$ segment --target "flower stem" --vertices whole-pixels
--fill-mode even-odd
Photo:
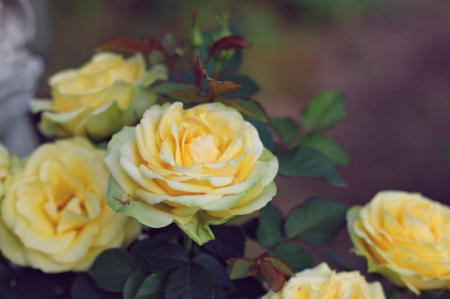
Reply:
[[[222,65],[222,61],[215,61],[214,64],[214,69],[212,78],[216,80],[218,79],[219,75]]]

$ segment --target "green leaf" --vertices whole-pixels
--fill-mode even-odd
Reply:
[[[173,92],[176,92],[185,91],[189,89],[195,89],[195,86],[190,84],[180,83],[166,82],[162,83],[152,87],[150,90],[159,93],[165,94],[169,94]]]
[[[272,127],[282,143],[285,145],[289,145],[290,144],[295,140],[299,138],[300,134],[299,126],[298,125],[293,119],[289,118],[284,118],[270,117],[270,121],[272,125]]]
[[[135,299],[164,299],[163,288],[163,282],[167,274],[167,271],[157,271],[146,278],[139,289],[136,295]]]
[[[129,276],[130,276],[135,272],[136,268],[130,255],[124,250],[115,248],[104,251],[98,256],[89,270],[88,273],[95,281],[99,287],[109,291],[122,291],[122,289]]]
[[[255,100],[251,99],[231,99],[223,97],[216,97],[215,101],[223,104],[227,106],[232,107],[239,111],[243,116],[255,119],[264,122],[268,122],[268,118],[265,110],[261,104]]]
[[[324,179],[335,186],[343,187],[347,185],[342,180],[331,161],[322,153],[316,150],[302,146],[300,146],[293,149],[281,153],[277,156],[279,164],[279,174],[286,176],[294,176],[298,175],[313,178]]]
[[[168,94],[167,94],[173,102],[174,101],[178,101],[182,102],[186,104],[201,104],[206,103],[210,100],[205,95],[201,94],[198,90],[194,88],[191,88],[184,91],[175,91]]]
[[[147,272],[153,272],[154,268],[144,256],[148,253],[147,252],[152,250],[156,247],[157,243],[152,239],[146,239],[138,241],[131,249],[131,254],[135,263],[142,271]]]
[[[342,121],[347,118],[347,112],[343,102],[343,94],[336,92],[324,92],[315,96],[309,103],[306,108],[302,111],[300,119],[303,126],[308,132],[325,130]]]
[[[85,299],[89,298],[102,299],[117,299],[121,298],[120,293],[116,293],[108,292],[97,287],[94,281],[89,276],[85,274],[81,274],[74,282],[72,286],[71,293],[73,299]],[[48,298],[44,295],[43,297],[36,297],[39,295],[35,295],[37,296],[32,298]]]
[[[268,203],[265,207],[260,210],[259,225],[256,234],[257,239],[260,244],[264,246],[269,247],[276,245],[282,242],[284,237],[283,234],[283,216],[279,209],[274,205],[272,203]]]
[[[232,76],[229,76],[221,78],[221,80],[231,81],[233,82],[240,83],[241,85],[237,92],[233,93],[227,94],[227,97],[232,98],[247,98],[251,97],[257,93],[260,89],[256,83],[249,77],[245,75],[236,75]]]
[[[223,73],[224,75],[229,74],[235,73],[239,68],[242,62],[242,50],[238,49],[233,51],[233,55],[230,59],[226,60],[222,63],[222,66],[220,72],[221,76]]]
[[[166,58],[163,52],[159,51],[155,50],[157,51],[153,51],[149,56],[149,60],[152,65],[164,63],[164,62],[166,59]]]
[[[199,264],[211,273],[214,278],[215,282],[219,284],[228,288],[233,288],[233,286],[228,275],[226,270],[222,264],[216,259],[210,255],[205,253],[201,253],[192,259],[193,262]]]
[[[244,231],[246,236],[254,240],[256,240],[256,236],[257,230],[259,226],[259,218],[255,217],[246,221],[242,224],[240,226],[243,231]]]
[[[169,244],[162,244],[157,246],[152,249],[144,252],[144,257],[148,262],[156,267],[165,269],[174,268],[180,267],[188,263],[188,258],[186,252],[181,248],[175,245]]]
[[[321,152],[329,159],[333,162],[337,164],[344,165],[349,165],[349,159],[347,155],[343,149],[334,140],[329,137],[323,135],[313,134],[314,135],[309,135],[301,139],[299,144],[307,147],[315,149]]]
[[[203,267],[195,263],[191,263],[175,270],[170,273],[164,288],[164,294],[166,299],[213,299],[215,295],[215,285],[213,276]]]
[[[304,203],[292,210],[287,219],[285,225],[285,230],[288,237],[297,239],[313,245],[322,245],[330,241],[339,231],[345,223],[345,217],[348,207],[342,204],[331,201],[324,200],[319,198],[315,198]]]
[[[277,257],[281,259],[287,263],[292,269],[292,271],[296,273],[313,266],[313,260],[310,254],[305,250],[296,245],[292,244],[280,244],[268,253],[271,256]]]
[[[135,299],[137,293],[142,284],[148,275],[139,271],[137,271],[131,275],[127,280],[125,283],[122,294],[124,299]]]
[[[245,236],[242,230],[237,226],[223,225],[225,226],[217,226],[211,228],[215,236],[215,240],[210,241],[202,246],[209,253],[221,259],[226,259],[234,257],[240,257],[244,255],[245,245]]]
[[[255,263],[252,261],[248,259],[244,258],[237,258],[239,259],[234,259],[230,261],[229,262],[229,276],[231,280],[245,278],[247,277],[256,275],[258,273],[258,269],[255,267]]]

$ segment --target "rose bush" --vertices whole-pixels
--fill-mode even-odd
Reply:
[[[144,59],[140,53],[125,60],[121,55],[106,52],[94,55],[90,62],[78,69],[65,70],[55,74],[48,79],[52,92],[52,101],[33,101],[31,105],[32,111],[37,112],[44,111],[39,127],[42,133],[48,136],[66,137],[71,136],[84,136],[96,141],[107,138],[120,130],[123,126],[136,124],[145,110],[156,102],[157,97],[155,93],[146,90],[147,86],[157,80],[166,80],[168,75],[165,67],[158,64],[147,71]]]
[[[379,193],[364,207],[359,206],[353,207],[349,210],[347,215],[349,232],[357,254],[363,256],[367,259],[369,272],[377,272],[385,276],[394,284],[401,287],[406,287],[416,294],[420,294],[420,290],[442,289],[450,287],[450,208],[416,193],[410,193],[399,191],[385,191]]]
[[[96,257],[102,250],[113,247],[127,246],[139,234],[141,226],[136,220],[114,212],[109,208],[104,200],[108,173],[103,161],[106,152],[94,148],[86,139],[75,138],[41,146],[32,153],[21,173],[13,179],[6,195],[0,206],[1,217],[0,222],[0,250],[5,257],[16,264],[40,269],[45,272],[82,271],[88,269]]]
[[[261,299],[316,299],[341,298],[364,299],[381,299],[386,298],[380,283],[376,282],[368,283],[362,275],[357,271],[336,273],[329,268],[327,264],[323,263],[314,268],[305,270],[290,278],[287,282],[282,291],[275,293],[271,291]]]
[[[201,244],[215,237],[209,228],[210,224],[223,224],[237,215],[248,214],[265,206],[277,192],[273,181],[278,169],[277,159],[262,144],[256,129],[235,110],[218,103],[207,104],[184,110],[181,102],[170,105],[152,107],[146,111],[139,125],[135,127],[127,127],[114,136],[108,145],[108,154],[105,161],[111,173],[107,195],[107,202],[115,210],[134,217],[144,224],[155,228],[164,227],[174,222],[197,243]]]

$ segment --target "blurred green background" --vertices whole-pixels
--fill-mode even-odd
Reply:
[[[251,76],[259,85],[262,91],[255,97],[266,106],[269,114],[279,116],[296,116],[311,96],[325,89],[332,89],[344,92],[350,115],[348,122],[332,131],[331,135],[341,143],[351,157],[351,164],[339,170],[350,187],[339,189],[322,182],[305,179],[278,179],[278,194],[274,201],[281,205],[284,213],[313,194],[351,204],[362,204],[368,201],[380,190],[392,189],[420,192],[432,199],[450,204],[450,2],[441,0],[426,1],[412,0],[291,0],[270,1],[244,0],[239,1],[111,0],[33,0],[38,16],[39,35],[31,47],[45,58],[47,68],[39,85],[38,96],[48,96],[46,78],[54,72],[83,64],[91,57],[94,48],[113,38],[127,36],[138,38],[144,36],[158,37],[165,32],[171,32],[181,38],[190,34],[191,14],[198,7],[204,29],[215,27],[214,15],[235,7],[232,22],[238,26],[245,37],[256,45],[252,48],[244,51],[244,61],[241,72]],[[349,259],[349,242],[345,231],[332,245]],[[353,258],[349,263],[364,265],[362,259]]]

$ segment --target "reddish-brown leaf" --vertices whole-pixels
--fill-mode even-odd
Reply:
[[[270,261],[266,260],[265,261],[264,258],[258,261],[258,263],[261,275],[263,275],[266,279],[271,287],[272,291],[277,292],[279,292],[283,287],[285,283],[285,279],[284,274],[280,272],[274,267]]]
[[[277,271],[282,273],[286,275],[294,276],[295,274],[286,262],[279,258],[266,256],[266,257],[261,258],[261,260],[268,261],[272,264],[272,265]]]
[[[186,102],[190,102],[198,104],[207,103],[208,101],[208,97],[201,95],[195,88],[191,88],[184,91],[176,91],[168,94],[170,97],[178,101]]]
[[[227,36],[220,39],[215,42],[210,49],[209,53],[211,56],[218,52],[223,50],[238,49],[248,48],[253,46],[253,44],[242,37],[233,35],[231,36]]]
[[[210,80],[208,82],[213,92],[214,96],[217,96],[222,95],[228,93],[234,93],[241,87],[241,83],[235,83],[231,81],[222,81]]]
[[[210,88],[210,92],[212,93],[211,98],[228,93],[234,93],[241,87],[241,83],[235,83],[231,81],[218,81],[209,77],[207,72],[205,68],[204,69],[200,61],[200,60],[199,56],[197,59],[196,68],[196,73],[201,73],[202,74],[204,79],[208,84]]]
[[[154,41],[150,39],[146,39],[141,41],[136,41],[126,37],[121,38],[116,38],[97,48],[96,51],[105,51],[110,50],[130,53],[134,53],[138,52],[144,55],[149,55],[152,51],[160,49],[159,47]]]

